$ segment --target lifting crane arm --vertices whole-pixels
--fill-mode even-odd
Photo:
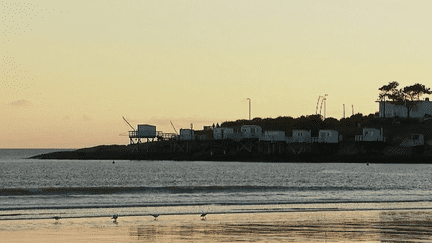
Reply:
[[[122,117],[127,124],[134,130],[132,131],[136,131],[132,125],[123,117],[125,116]]]
[[[177,136],[178,134],[177,132],[176,129],[171,121],[170,122],[173,128],[176,133]]]

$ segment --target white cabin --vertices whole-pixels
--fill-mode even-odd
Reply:
[[[373,128],[363,128],[363,135],[356,135],[355,137],[355,141],[363,142],[363,141],[367,142],[374,141],[378,141],[385,142],[385,137],[383,137],[383,132],[381,128],[381,130]]]
[[[241,126],[241,133],[243,138],[258,138],[260,137],[262,133],[262,129],[260,126],[252,125],[245,125]]]
[[[410,138],[409,139],[405,139],[400,145],[406,147],[411,147],[420,146],[424,145],[424,136],[421,134],[412,134]]]
[[[259,137],[259,141],[268,141],[272,142],[281,141],[285,141],[285,132],[281,131],[266,131]]]
[[[180,129],[180,135],[179,139],[182,140],[193,140],[195,139],[194,130],[190,129]]]
[[[141,125],[137,125],[137,131],[136,133],[137,137],[142,138],[152,138],[156,137],[156,126],[145,124],[139,124]]]
[[[338,131],[332,130],[319,130],[319,135],[318,137],[314,137],[312,138],[312,142],[325,143],[338,143],[341,139],[342,141],[342,135],[339,136]]]
[[[234,133],[234,129],[233,128],[225,127],[217,127],[219,128],[214,128],[213,133],[213,138],[216,139],[228,139],[229,135]]]
[[[299,130],[293,130],[292,136],[291,138],[287,138],[287,142],[290,143],[311,143],[311,131]]]

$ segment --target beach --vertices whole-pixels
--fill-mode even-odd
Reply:
[[[27,220],[10,220],[0,222],[0,242],[7,242],[96,242],[235,242],[240,241],[253,242],[413,242],[432,241],[431,221],[432,211],[415,209],[414,210],[382,210],[338,211],[251,213],[213,214],[207,215],[206,219],[202,220],[199,214],[177,215],[160,215],[157,220],[150,216],[136,216],[120,217],[115,224],[110,217],[51,219]]]
[[[39,160],[26,158],[46,151],[0,150],[0,165],[3,174],[0,180],[0,242],[235,242],[239,241],[250,242],[431,242],[432,190],[431,182],[432,165],[426,164],[305,163],[265,163],[190,161],[138,161],[118,160],[114,162],[102,160]],[[120,215],[116,224],[111,217],[116,214]],[[207,213],[206,220],[201,220],[201,213]],[[159,214],[155,221],[153,214]]]

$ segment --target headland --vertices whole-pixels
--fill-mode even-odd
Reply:
[[[227,136],[214,133],[222,130],[214,127],[200,131],[194,131],[194,136],[184,137],[180,135],[168,139],[158,138],[145,142],[132,142],[128,145],[103,145],[75,150],[38,155],[31,158],[42,159],[117,160],[163,160],[186,161],[233,161],[256,162],[326,162],[357,163],[432,163],[432,122],[417,119],[397,118],[377,118],[373,115],[365,116],[357,114],[351,117],[338,121],[332,118],[323,119],[319,116],[314,115],[295,119],[283,117],[272,119],[254,119],[250,121],[241,120],[222,123],[221,128],[229,128],[235,132]],[[258,136],[242,136],[243,126],[263,128]],[[325,137],[321,137],[322,131],[331,134],[334,130],[333,141],[329,140]],[[299,134],[305,134],[310,137],[294,137]],[[277,139],[279,134],[283,134],[282,139]],[[293,133],[292,137],[285,136]],[[277,134],[272,137],[268,134]],[[239,133],[235,134],[236,129]]]

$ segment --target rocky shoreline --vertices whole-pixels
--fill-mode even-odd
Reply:
[[[56,152],[34,156],[32,159],[49,159],[72,160],[163,160],[186,161],[222,161],[257,162],[301,162],[318,163],[325,162],[348,163],[432,163],[432,154],[427,151],[424,153],[418,154],[404,148],[390,147],[386,147],[382,149],[362,151],[352,144],[346,144],[337,150],[331,153],[324,151],[318,151],[312,147],[305,147],[304,152],[297,154],[286,148],[282,150],[269,152],[264,152],[262,148],[255,148],[251,145],[251,150],[239,150],[239,145],[234,149],[234,143],[229,144],[218,142],[195,142],[183,143],[179,142],[161,141],[163,142],[146,143],[138,145],[103,145],[70,151]]]

